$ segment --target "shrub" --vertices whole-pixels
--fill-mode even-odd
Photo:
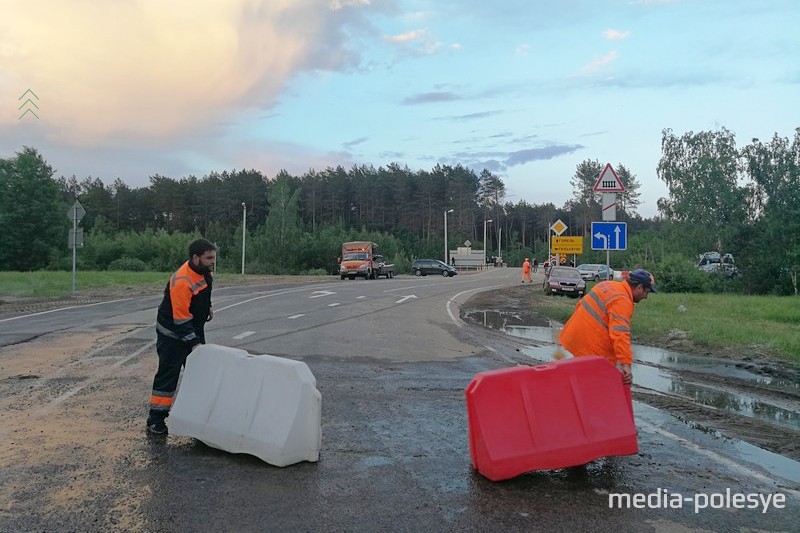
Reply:
[[[108,267],[108,270],[129,271],[147,271],[147,265],[142,259],[127,257],[112,260]]]

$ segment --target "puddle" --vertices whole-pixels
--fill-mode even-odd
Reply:
[[[506,312],[494,311],[473,311],[465,314],[465,318],[484,326],[499,330],[503,330],[507,327],[524,324],[523,320],[520,316]]]
[[[771,402],[757,396],[739,392],[733,393],[711,384],[703,384],[684,380],[675,372],[683,370],[706,374],[721,378],[734,378],[758,385],[769,385],[771,389],[797,390],[798,384],[765,376],[737,367],[738,361],[686,354],[645,346],[633,345],[634,361],[633,370],[636,386],[688,399],[698,404],[770,422],[795,429],[800,429],[800,414],[795,403],[790,400]],[[547,327],[521,326],[512,324],[497,328],[511,335],[545,343],[545,346],[532,346],[521,350],[524,354],[538,361],[550,361],[554,352],[553,337],[555,330]],[[503,316],[495,319],[495,324],[502,324]]]

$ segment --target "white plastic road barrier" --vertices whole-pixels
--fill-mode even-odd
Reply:
[[[321,445],[321,394],[316,388],[316,381],[306,363],[268,355],[252,355],[244,350],[210,344],[206,344],[194,350],[188,358],[182,381],[169,417],[170,435],[194,437],[210,446],[230,452],[251,454],[270,464],[281,467],[303,461],[317,462]]]

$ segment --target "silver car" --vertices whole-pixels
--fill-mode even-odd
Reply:
[[[577,268],[580,272],[581,278],[588,281],[610,280],[614,278],[614,271],[604,264],[580,264]]]

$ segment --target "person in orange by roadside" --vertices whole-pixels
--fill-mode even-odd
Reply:
[[[531,264],[528,257],[526,257],[522,265],[522,283],[524,284],[527,279],[531,284],[533,283],[531,275]]]
[[[564,326],[559,339],[560,344],[576,357],[590,355],[602,356],[621,370],[623,383],[629,386],[632,382],[632,353],[630,333],[631,321],[635,304],[646,299],[649,293],[656,292],[656,286],[652,274],[642,268],[630,272],[625,281],[604,281],[598,284],[585,296],[579,301],[573,314]]]

